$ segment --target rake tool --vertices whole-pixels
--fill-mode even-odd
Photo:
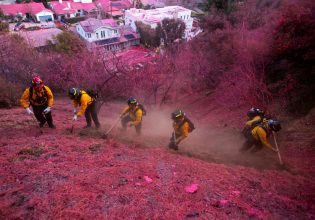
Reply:
[[[32,118],[34,122],[34,123],[38,125],[38,127],[40,134],[43,134],[43,130],[42,129],[38,123],[37,120],[33,114],[32,113]]]
[[[280,165],[284,165],[283,161],[282,160],[278,145],[276,138],[276,133],[274,132],[272,132],[274,141],[278,156],[280,164]]]
[[[72,125],[71,126],[70,133],[73,134],[74,133],[75,125],[75,123],[73,119],[72,121]]]
[[[115,122],[103,136],[104,139],[107,139],[109,134],[113,129],[114,128],[115,128],[120,121],[121,118],[119,117]]]

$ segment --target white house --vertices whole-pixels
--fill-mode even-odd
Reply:
[[[119,37],[118,26],[116,22],[112,19],[108,19],[100,20],[92,18],[89,18],[88,20],[82,21],[77,24],[76,29],[80,36],[87,41],[90,42],[112,38]]]
[[[39,21],[52,21],[54,20],[52,11],[51,11],[47,9],[43,10],[35,14],[36,20]]]
[[[136,26],[135,22],[140,21],[144,23],[145,24],[150,25],[151,28],[156,28],[159,22],[160,23],[163,19],[167,18],[172,19],[179,19],[183,21],[185,23],[186,27],[183,38],[188,39],[189,38],[193,23],[193,18],[191,18],[191,10],[184,8],[180,6],[169,6],[167,7],[148,10],[147,10],[132,8],[130,10],[126,10],[125,13],[125,25],[127,25],[131,26],[134,31],[136,31]]]
[[[76,31],[80,36],[82,38],[89,43],[89,47],[94,46],[99,47],[103,47],[107,50],[119,50],[128,47],[132,45],[138,45],[140,42],[140,38],[138,34],[134,32],[129,28],[122,27],[117,25],[116,21],[112,19],[107,19],[99,20],[94,18],[90,18],[86,20],[79,22],[76,27]]]

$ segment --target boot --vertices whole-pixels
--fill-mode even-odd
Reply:
[[[48,128],[56,129],[56,126],[54,124],[52,124],[48,126],[50,127]]]
[[[169,148],[174,150],[178,150],[178,146],[173,142],[170,142],[169,147]]]

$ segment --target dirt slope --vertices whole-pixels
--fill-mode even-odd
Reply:
[[[293,131],[286,131],[286,138],[280,137],[284,158],[288,165],[289,171],[278,169],[276,156],[264,150],[256,155],[239,155],[238,150],[241,139],[236,130],[229,128],[220,129],[203,125],[197,117],[198,130],[181,146],[179,153],[168,150],[166,147],[171,129],[168,121],[169,109],[156,111],[152,109],[151,114],[145,118],[142,138],[135,138],[133,130],[123,134],[118,128],[114,130],[110,139],[101,139],[102,131],[82,130],[85,121],[81,119],[75,126],[75,134],[70,134],[71,120],[71,107],[68,100],[57,101],[53,113],[57,130],[44,128],[42,135],[30,117],[25,114],[23,109],[18,108],[0,111],[0,219],[180,219],[198,217],[202,219],[260,219],[315,219],[315,205],[314,196],[315,192],[314,169],[314,144],[311,138],[298,142],[291,142],[301,133]],[[115,121],[122,104],[115,104],[104,107],[100,115],[104,131]],[[198,184],[197,193],[187,193],[184,188],[192,184]]]

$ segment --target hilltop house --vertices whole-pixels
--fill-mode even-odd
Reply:
[[[97,8],[93,2],[92,4],[90,0],[74,0],[74,2],[70,1],[64,1],[60,0],[57,2],[51,2],[50,5],[52,9],[55,13],[57,19],[60,20],[64,20],[70,18],[78,17],[82,17],[87,15],[90,14],[94,14],[97,12]]]
[[[97,0],[96,3],[97,6],[103,11],[109,15],[114,18],[122,18],[124,14],[124,11],[131,8],[132,4],[127,0],[116,0],[112,1],[108,0]]]
[[[45,8],[43,4],[44,3],[40,3],[30,2],[32,3],[18,4],[12,4],[4,5],[0,4],[0,9],[4,14],[6,16],[10,16],[14,19],[16,20],[21,19],[23,20],[28,19],[32,19],[38,22],[45,21],[52,21],[54,20],[53,13],[51,10]]]
[[[148,25],[152,28],[156,28],[159,22],[160,23],[163,19],[167,18],[172,19],[180,19],[185,23],[186,27],[183,38],[188,40],[191,36],[191,32],[193,25],[193,18],[191,18],[191,10],[184,8],[180,6],[168,6],[168,7],[152,9],[151,10],[147,10],[132,8],[130,10],[126,10],[125,13],[125,25],[130,25],[135,32],[137,30],[135,22],[140,21],[147,25]]]
[[[100,20],[92,18],[88,19],[77,24],[76,29],[77,33],[87,42],[88,48],[97,47],[103,47],[106,51],[120,50],[129,47],[133,45],[138,45],[140,42],[140,38],[138,34],[132,31],[131,27],[126,27],[118,26],[116,22],[112,19],[108,19]]]

